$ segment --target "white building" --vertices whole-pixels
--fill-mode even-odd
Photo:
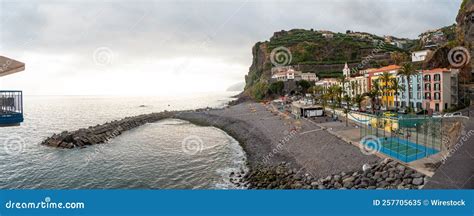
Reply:
[[[318,79],[315,73],[301,73],[301,79],[304,80],[312,82],[314,82],[318,81]]]
[[[297,80],[300,80],[301,78],[301,74],[303,74],[299,71],[295,71],[294,69],[290,68],[289,69],[278,72],[272,75],[272,79],[279,81]]]
[[[411,58],[412,58],[412,62],[417,62],[424,61],[428,55],[433,51],[429,50],[422,50],[420,51],[416,51],[412,53]]]
[[[302,80],[306,80],[312,82],[314,82],[318,80],[318,79],[315,73],[302,73],[301,71],[297,71],[290,67],[291,68],[283,68],[285,69],[280,68],[277,70],[271,70],[277,72],[273,74],[271,78],[277,81],[284,81],[295,80],[295,81]]]
[[[339,85],[339,81],[337,79],[333,78],[324,78],[326,79],[322,79],[316,82],[315,81],[315,86],[321,86],[324,90],[325,93],[326,91],[329,87],[330,87],[334,85]]]

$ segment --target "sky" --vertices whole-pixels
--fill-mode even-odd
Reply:
[[[251,47],[258,41],[268,40],[277,31],[297,28],[326,30],[341,32],[349,30],[416,39],[421,32],[453,24],[462,0],[367,0],[247,1],[187,0],[181,1],[137,0],[68,0],[0,0],[0,54],[26,63],[26,71],[0,78],[0,89],[21,89],[27,95],[155,95],[188,94],[198,92],[223,92],[229,87],[244,80],[252,61]]]

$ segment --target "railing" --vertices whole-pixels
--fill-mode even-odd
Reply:
[[[0,126],[6,126],[17,125],[23,122],[23,102],[22,91],[0,91]]]

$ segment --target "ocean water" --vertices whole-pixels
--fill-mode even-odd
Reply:
[[[228,179],[230,172],[246,171],[245,155],[238,142],[217,128],[197,126],[185,121],[174,119],[168,119],[142,126],[126,132],[105,144],[95,145],[82,149],[60,149],[39,145],[44,138],[64,130],[73,130],[129,116],[166,110],[177,110],[207,107],[221,107],[231,99],[235,92],[219,94],[195,95],[176,98],[148,97],[84,96],[25,96],[25,121],[21,126],[0,128],[0,188],[49,188],[72,189],[105,188],[202,189],[217,189],[236,188]]]

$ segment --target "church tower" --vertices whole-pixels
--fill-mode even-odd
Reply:
[[[347,77],[345,78],[350,78],[350,70],[346,61],[343,71],[343,76]]]

